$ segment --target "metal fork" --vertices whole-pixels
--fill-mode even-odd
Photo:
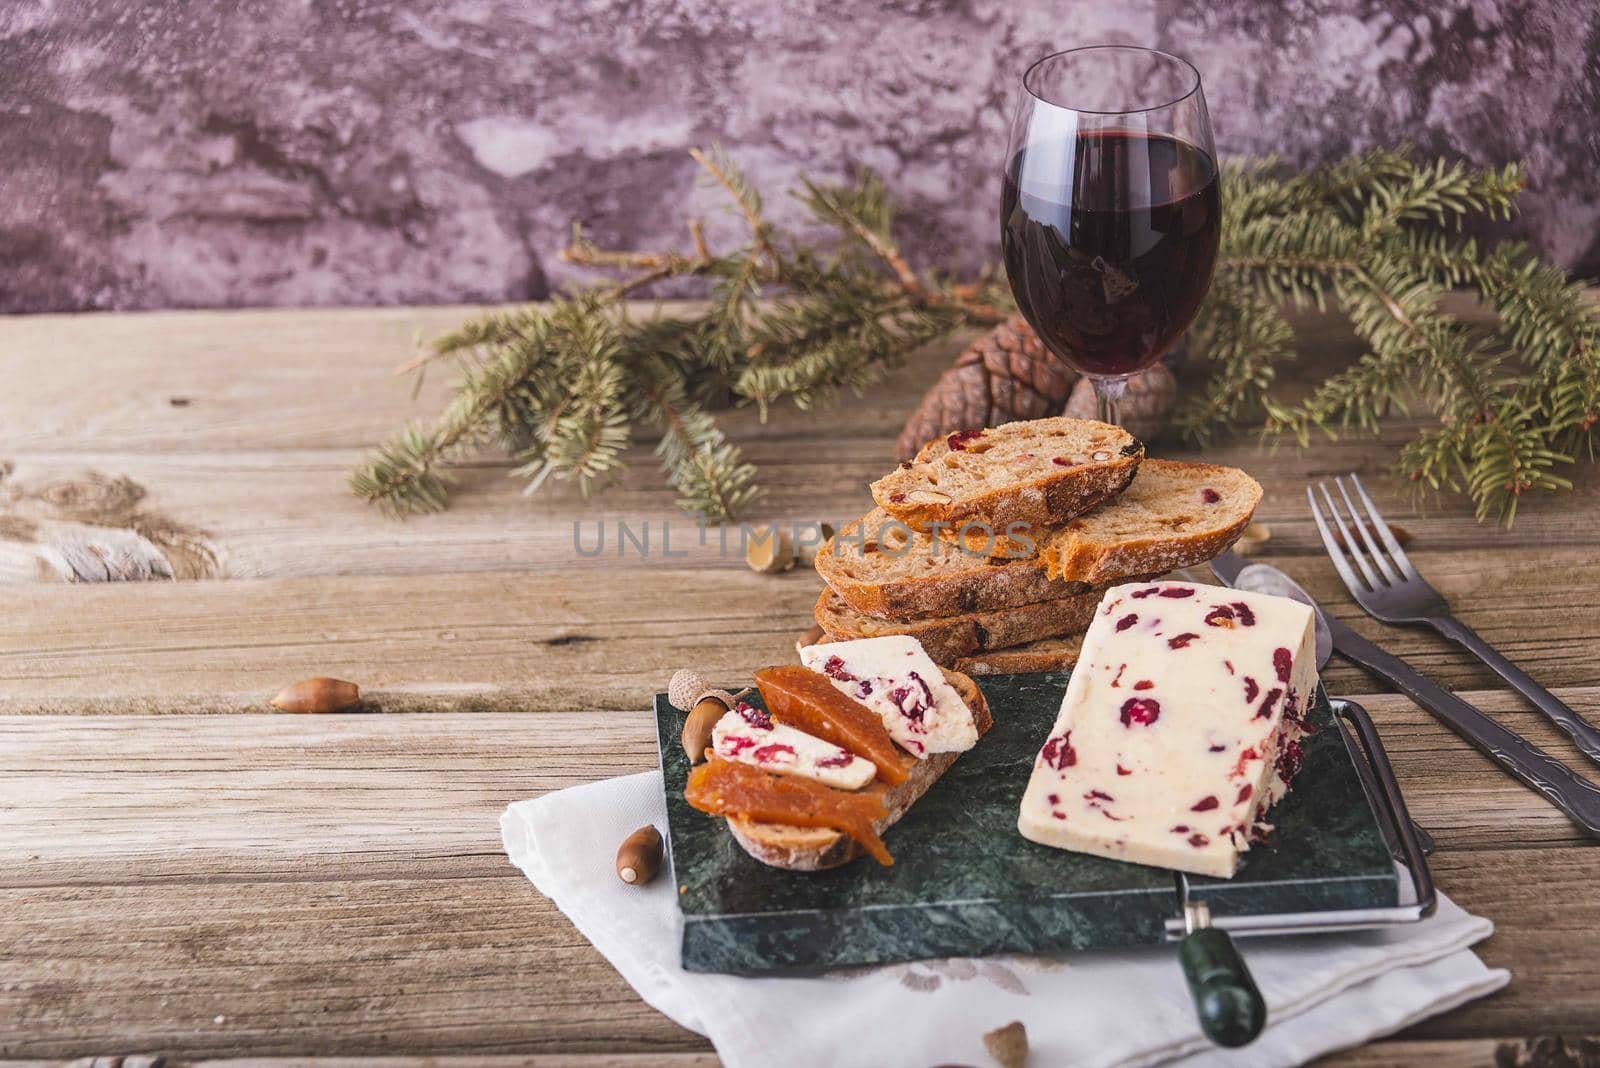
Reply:
[[[1345,549],[1341,549],[1310,486],[1306,491],[1323,543],[1350,594],[1368,614],[1385,623],[1425,623],[1446,638],[1465,648],[1531,701],[1557,727],[1572,738],[1580,752],[1600,764],[1600,731],[1516,666],[1452,614],[1445,598],[1419,575],[1356,475],[1348,476],[1365,510],[1357,508],[1341,476],[1334,481],[1351,520],[1348,526],[1325,481],[1318,483],[1328,514],[1342,535]],[[1373,530],[1383,547],[1374,542]]]

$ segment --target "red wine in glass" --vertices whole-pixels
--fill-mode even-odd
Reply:
[[[1077,134],[1075,146],[1044,149],[1094,163],[1075,170],[1065,188],[1025,188],[1019,181],[1021,157],[1014,158],[1005,176],[1002,200],[1002,243],[1006,266],[1020,310],[1046,344],[1086,374],[1123,377],[1147,369],[1166,353],[1192,321],[1210,285],[1220,234],[1220,208],[1216,170],[1210,156],[1174,137],[1113,130]],[[1132,204],[1124,194],[1130,171],[1142,171],[1137,180],[1149,195]]]
[[[1028,69],[1003,177],[1001,212],[1002,247],[1009,281],[1020,310],[1050,352],[1094,381],[1100,419],[1117,421],[1116,404],[1128,377],[1151,366],[1170,350],[1192,322],[1210,286],[1220,239],[1220,190],[1211,133],[1198,72],[1187,62],[1161,52],[1128,46],[1095,46],[1049,55]]]

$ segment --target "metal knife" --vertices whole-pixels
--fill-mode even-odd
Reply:
[[[1268,580],[1281,582],[1286,593],[1290,586],[1325,619],[1332,650],[1387,681],[1524,784],[1538,792],[1590,834],[1600,838],[1600,788],[1582,778],[1558,760],[1368,640],[1337,619],[1328,616],[1286,575],[1267,564],[1253,564],[1228,551],[1211,562],[1213,572],[1232,587],[1247,570]],[[1273,592],[1253,583],[1249,588]]]

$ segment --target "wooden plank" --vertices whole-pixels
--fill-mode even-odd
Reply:
[[[441,877],[505,875],[511,870],[502,852],[498,819],[506,804],[569,786],[653,768],[657,763],[653,717],[641,711],[427,716],[368,715],[0,718],[0,882],[1,887],[76,883],[387,878],[424,872]]]
[[[807,571],[765,577],[737,564],[721,569],[679,569],[656,559],[648,572],[613,569],[576,573],[365,576],[225,582],[9,587],[0,619],[0,712],[257,710],[281,685],[312,674],[333,674],[375,691],[390,710],[542,709],[641,707],[679,666],[737,680],[762,664],[792,660],[794,639],[808,624],[820,581]],[[1562,547],[1510,552],[1415,553],[1418,565],[1454,603],[1459,615],[1548,686],[1574,686],[1593,682],[1591,653],[1600,637],[1600,557],[1587,549]],[[1427,631],[1382,626],[1357,615],[1325,561],[1291,557],[1285,566],[1338,615],[1449,687],[1494,688],[1491,672]],[[1365,674],[1336,663],[1325,676],[1332,692],[1366,692],[1376,688]]]
[[[316,882],[181,882],[0,890],[0,937],[8,948],[8,981],[0,987],[0,1056],[69,1056],[106,1049],[158,1050],[180,1056],[338,1054],[607,1051],[648,1052],[699,1049],[701,1042],[645,1007],[595,951],[520,877]],[[1480,949],[1486,962],[1517,969],[1510,988],[1413,1029],[1413,1036],[1448,1039],[1600,1028],[1588,969],[1597,948],[1600,901],[1587,892],[1595,877],[1594,849],[1444,853],[1436,861],[1443,882],[1463,905],[1497,919],[1498,933]],[[1540,872],[1540,894],[1529,894],[1525,874],[1531,864]]]
[[[425,1052],[665,1052],[704,1049],[704,1042],[643,1004],[615,971],[524,879],[511,877],[283,883],[182,883],[136,887],[94,886],[0,890],[0,943],[6,947],[6,982],[0,985],[0,1057],[67,1057],[108,1050],[158,1051],[179,1056],[420,1053]]]
[[[456,376],[447,363],[433,367],[413,400],[414,379],[394,373],[418,351],[417,342],[454,328],[478,309],[448,306],[415,308],[273,309],[0,317],[0,379],[9,386],[0,396],[0,458],[12,452],[260,451],[274,448],[359,450],[388,437],[408,420],[434,417],[445,404]],[[728,413],[728,425],[741,439],[773,435],[789,438],[819,436],[852,426],[898,426],[936,370],[947,365],[966,340],[954,338],[926,350],[862,399],[846,395],[841,405],[804,412],[786,406],[765,426],[753,408]],[[634,312],[647,315],[652,305],[640,304]]]
[[[234,1057],[188,1061],[166,1058],[159,1065],[131,1059],[119,1065],[74,1062],[65,1068],[503,1068],[671,1068],[712,1068],[721,1063],[713,1052],[681,1053],[513,1055],[349,1057]],[[1534,1046],[1536,1039],[1474,1039],[1466,1040],[1385,1040],[1354,1050],[1342,1051],[1315,1062],[1321,1068],[1379,1068],[1383,1066],[1429,1065],[1438,1068],[1492,1068],[1501,1048],[1506,1058],[1513,1058]],[[0,1060],[0,1068],[64,1068],[59,1061]]]
[[[197,711],[258,710],[287,681],[323,673],[357,681],[388,710],[641,708],[677,667],[695,666],[710,674],[738,679],[763,662],[793,659],[793,641],[816,598],[815,575],[758,576],[744,569],[738,572],[661,570],[646,584],[620,573],[589,576],[485,575],[392,579],[380,577],[220,583],[17,587],[0,622],[0,679],[6,711],[97,710]]]
[[[0,793],[12,799],[0,814],[0,944],[8,945],[10,980],[0,986],[0,1056],[73,1056],[92,1050],[160,1050],[181,1055],[414,1052],[660,1050],[695,1047],[695,1041],[641,1007],[611,969],[500,857],[495,815],[511,799],[653,764],[650,720],[636,711],[580,714],[304,717],[16,717],[0,720]],[[1600,901],[1585,891],[1600,875],[1600,848],[1538,844],[1577,840],[1570,826],[1532,794],[1508,782],[1396,697],[1368,696],[1416,815],[1442,842],[1434,866],[1442,889],[1499,924],[1485,959],[1519,969],[1512,989],[1424,1031],[1439,1038],[1600,1026],[1582,971],[1600,948]],[[1472,694],[1484,707],[1542,743],[1551,738],[1503,694]],[[507,976],[563,975],[560,985],[507,981]],[[1527,893],[1528,870],[1540,871],[1540,893]]]
[[[0,319],[0,379],[10,386],[0,397],[0,456],[9,451],[208,451],[363,447],[386,436],[408,419],[430,416],[444,404],[452,376],[444,366],[431,373],[413,402],[411,380],[393,374],[425,340],[453,328],[482,309],[471,305],[397,308],[278,309],[16,316]],[[906,369],[837,409],[793,413],[764,430],[752,410],[729,414],[736,436],[828,434],[840,428],[874,427],[894,434],[926,385],[968,338],[958,337],[912,356]],[[1292,310],[1300,358],[1282,369],[1286,381],[1317,374],[1327,361],[1349,359],[1361,350],[1349,329],[1336,315]],[[1444,306],[1474,322],[1493,320],[1465,294],[1450,294]],[[665,305],[670,313],[693,307],[692,301]],[[654,304],[634,304],[634,314],[649,315]]]
[[[1496,921],[1496,933],[1476,950],[1488,965],[1512,970],[1511,984],[1494,995],[1409,1029],[1408,1037],[1463,1038],[1518,1033],[1600,1034],[1600,1000],[1595,997],[1594,961],[1600,950],[1600,896],[1593,892],[1596,881],[1595,846],[1539,849],[1536,853],[1442,851],[1429,861],[1439,884],[1463,908]]]
[[[477,1068],[638,1068],[659,1065],[663,1068],[712,1068],[720,1062],[713,1052],[696,1053],[511,1055],[351,1057],[236,1057],[182,1061],[167,1057],[160,1065],[126,1061],[120,1066],[106,1064],[103,1068],[291,1068]],[[1437,1068],[1489,1068],[1497,1064],[1544,1064],[1548,1061],[1516,1061],[1537,1047],[1542,1051],[1564,1040],[1552,1037],[1541,1039],[1383,1040],[1355,1050],[1342,1051],[1314,1062],[1321,1068],[1379,1068],[1425,1064]],[[22,1061],[0,1060],[0,1068],[63,1068],[59,1061]],[[66,1068],[102,1068],[94,1064],[74,1062]],[[1570,1039],[1565,1046],[1577,1050],[1580,1039]]]
[[[19,456],[11,476],[0,483],[0,583],[162,577],[136,567],[108,577],[101,558],[74,574],[62,543],[99,536],[105,542],[152,531],[160,554],[182,533],[179,549],[205,558],[198,566],[166,568],[182,577],[251,577],[350,574],[416,574],[492,570],[568,571],[608,568],[744,566],[739,527],[707,529],[679,508],[654,459],[644,454],[609,492],[587,501],[571,486],[552,485],[531,500],[508,474],[509,464],[485,463],[458,471],[458,504],[446,513],[395,521],[352,497],[345,486],[353,454],[325,449],[251,453]],[[885,441],[831,438],[797,452],[792,443],[755,442],[748,454],[761,468],[767,496],[749,521],[840,525],[871,507],[866,485],[892,463]],[[628,526],[633,541],[622,541],[621,525]]]
[[[497,821],[505,804],[556,789],[657,766],[653,718],[643,710],[430,716],[332,716],[0,717],[0,887],[87,883],[388,878],[425,872],[443,877],[506,874]],[[1397,696],[1367,695],[1360,698],[1376,718],[1414,816],[1450,851],[1577,845],[1589,842],[1565,817]],[[1490,714],[1561,756],[1582,761],[1562,738],[1504,691],[1469,694]],[[1560,692],[1579,706],[1600,700],[1600,687]],[[1600,875],[1600,847],[1592,859]]]
[[[395,525],[350,499],[343,481],[359,450],[381,439],[406,419],[439,409],[447,375],[436,374],[417,400],[388,372],[415,334],[445,330],[470,308],[175,313],[123,316],[45,316],[0,321],[0,378],[11,386],[0,398],[0,469],[15,468],[0,484],[0,582],[76,579],[398,573],[584,567],[591,563],[571,551],[571,523],[577,518],[684,520],[644,450],[597,507],[566,486],[546,487],[532,503],[522,498],[505,459],[491,456],[466,466],[453,513]],[[850,518],[869,506],[863,486],[889,466],[896,431],[919,395],[962,341],[957,339],[922,351],[867,395],[819,412],[780,411],[764,426],[750,410],[727,413],[725,423],[761,467],[770,496],[753,518],[835,522]],[[1372,479],[1395,519],[1424,533],[1416,508],[1383,474],[1412,424],[1396,420],[1377,441],[1357,440],[1265,453],[1246,439],[1220,443],[1206,458],[1242,465],[1261,476],[1270,493],[1260,515],[1277,533],[1275,548],[1292,554],[1316,547],[1301,493],[1307,479],[1355,469]],[[1509,534],[1479,526],[1454,505],[1426,520],[1426,545],[1438,549],[1555,543],[1593,545],[1600,526],[1586,520],[1591,508],[1539,497]],[[1296,372],[1308,373],[1353,351],[1349,333],[1331,317],[1312,315],[1299,320],[1305,352]],[[1600,484],[1592,464],[1576,470],[1582,491]],[[97,368],[87,382],[78,359],[59,359],[68,351]],[[711,566],[715,558],[695,553],[690,564]]]
[[[555,570],[649,566],[637,553],[585,556],[574,547],[575,524],[587,549],[593,549],[599,523],[610,533],[613,551],[619,523],[652,532],[657,545],[669,524],[678,567],[716,567],[739,562],[700,543],[695,519],[679,510],[652,457],[641,453],[612,489],[587,501],[570,486],[552,485],[527,498],[508,461],[484,460],[459,470],[458,492],[450,512],[396,522],[351,497],[345,485],[354,454],[346,449],[252,451],[12,454],[12,474],[0,481],[0,583],[162,577],[292,577],[341,574],[412,574],[490,570]],[[1245,467],[1268,491],[1257,518],[1272,528],[1274,556],[1322,553],[1302,492],[1312,481],[1336,473],[1359,472],[1390,518],[1413,534],[1418,550],[1520,549],[1545,545],[1594,546],[1600,538],[1590,502],[1600,476],[1591,465],[1579,472],[1581,498],[1536,501],[1510,531],[1480,524],[1459,507],[1419,515],[1417,502],[1386,473],[1402,434],[1392,426],[1380,441],[1348,441],[1270,454],[1242,441],[1214,449],[1204,458]],[[746,449],[768,492],[748,521],[840,525],[872,506],[865,486],[892,463],[892,435],[818,437],[799,450],[789,441],[755,440]],[[1197,456],[1168,448],[1165,455]]]
[[[1492,1068],[1496,1063],[1497,1050],[1503,1045],[1515,1050],[1521,1046],[1521,1040],[1468,1039],[1464,1040],[1407,1040],[1381,1040],[1354,1050],[1341,1051],[1314,1062],[1320,1068],[1396,1068],[1402,1066],[1425,1065],[1440,1068]]]
[[[27,316],[0,319],[0,377],[11,385],[0,399],[0,440],[8,450],[241,449],[289,446],[355,448],[379,439],[411,410],[410,383],[392,374],[415,350],[417,335],[430,336],[451,328],[473,309],[441,308],[307,309],[269,311]],[[447,396],[447,376],[435,375],[418,398],[416,412],[435,411]]]

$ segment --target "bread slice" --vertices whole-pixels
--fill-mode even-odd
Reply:
[[[953,665],[956,659],[991,649],[1015,646],[1038,639],[1083,632],[1092,620],[1101,595],[1099,589],[1065,598],[999,610],[906,622],[885,621],[854,611],[829,588],[820,597],[815,608],[815,619],[831,640],[839,641],[890,634],[910,634],[919,640],[930,657],[941,666]]]
[[[968,522],[983,523],[998,537],[1014,525],[1028,528],[1058,525],[1119,493],[1131,479],[1143,455],[1143,445],[1123,429],[1100,422],[1058,417],[1005,424],[992,429],[961,431],[927,443],[915,457],[870,486],[878,506],[919,532],[930,532],[936,523],[955,527]]]
[[[1051,579],[1039,559],[994,558],[965,550],[962,546],[915,532],[881,509],[876,509],[845,527],[818,550],[813,564],[820,575],[848,606],[862,614],[890,620],[912,620],[1005,609],[1082,594],[1091,588],[1088,583]]]
[[[820,575],[848,606],[861,614],[887,620],[912,620],[998,610],[1071,597],[1136,574],[1156,574],[1205,562],[1229,547],[1250,523],[1262,488],[1241,470],[1215,465],[1146,459],[1124,494],[1052,532],[1040,534],[1040,555],[1031,559],[995,559],[953,542],[947,549],[927,535],[912,533],[879,508],[847,526],[819,550],[814,563]],[[1207,500],[1207,489],[1217,495],[1217,501]]]
[[[954,666],[956,670],[972,675],[993,675],[1067,670],[1075,665],[1081,651],[1083,635],[1075,634],[1037,640],[1010,648],[995,649],[955,659]]]
[[[1231,546],[1247,527],[1262,496],[1262,486],[1241,470],[1219,465],[1145,460],[1129,488],[1114,502],[1072,520],[1042,541],[1039,557],[1051,579],[1105,585],[1135,574],[1157,574],[1211,560]]]
[[[861,855],[861,847],[853,838],[831,828],[814,828],[730,818],[726,821],[735,840],[753,858],[771,866],[798,871],[814,871],[840,866]],[[881,792],[886,814],[873,825],[880,834],[899,819],[953,764],[959,753],[940,753],[917,761],[905,783],[891,786],[879,779],[865,790]],[[970,709],[980,738],[994,724],[988,704],[973,679],[962,673],[946,670],[945,675]]]

